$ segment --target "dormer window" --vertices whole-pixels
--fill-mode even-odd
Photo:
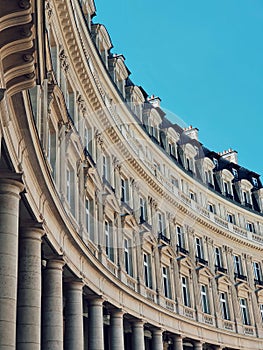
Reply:
[[[218,169],[218,164],[219,166],[218,159],[214,158],[213,158],[213,162],[215,166],[215,169]]]
[[[235,179],[238,179],[238,171],[234,168],[232,168],[232,172],[234,176]]]
[[[254,187],[258,187],[258,179],[254,177],[252,177],[252,182],[254,186]]]

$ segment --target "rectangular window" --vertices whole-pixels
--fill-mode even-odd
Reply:
[[[235,218],[233,214],[229,213],[227,213],[227,221],[230,223],[235,224]]]
[[[240,298],[240,307],[242,319],[244,325],[250,325],[250,322],[248,309],[247,300],[244,298]]]
[[[93,214],[94,216],[93,200],[89,198],[86,198],[86,206],[85,210],[86,214],[86,228],[90,238],[93,240],[94,240],[94,221],[93,221],[94,219]]]
[[[165,266],[163,266],[162,269],[163,285],[164,290],[164,294],[166,298],[171,298],[170,280],[169,272],[169,268]]]
[[[56,133],[54,127],[49,122],[48,133],[48,140],[47,153],[48,159],[52,169],[52,175],[55,180],[56,162],[56,150],[57,152],[56,145]]]
[[[221,248],[217,247],[215,247],[215,264],[217,267],[221,267],[223,266],[222,263],[222,255]]]
[[[143,255],[144,273],[145,286],[149,288],[152,288],[152,284],[151,267],[151,256],[148,254],[144,253]]]
[[[84,145],[90,156],[91,155],[92,157],[92,130],[89,128],[85,127],[84,138]]]
[[[188,278],[184,276],[181,277],[182,287],[182,292],[183,304],[188,307],[191,307],[190,300],[189,291],[189,287]]]
[[[201,295],[202,305],[202,309],[204,313],[209,314],[210,312],[209,302],[208,295],[208,290],[206,285],[201,285]]]
[[[197,237],[195,238],[196,246],[196,256],[199,258],[203,259],[203,251],[202,242],[201,238]]]
[[[262,321],[263,323],[263,304],[260,304],[260,312]]]
[[[158,234],[165,235],[165,227],[164,218],[164,214],[160,213],[158,213]]]
[[[229,311],[228,302],[227,293],[223,292],[220,292],[220,302],[222,315],[223,319],[228,320],[230,320]]]
[[[74,188],[74,171],[71,169],[67,168],[66,173],[66,195],[67,201],[70,207],[72,213],[74,214],[74,209],[75,211],[74,204],[75,206]]]
[[[261,268],[260,263],[257,262],[253,262],[253,267],[255,280],[260,281],[262,281],[262,272]]]
[[[254,225],[253,223],[249,222],[247,222],[246,225],[246,230],[250,232],[255,232]]]
[[[144,222],[147,221],[147,203],[145,198],[140,197],[140,222]]]
[[[109,164],[108,157],[105,155],[103,155],[102,158],[103,174],[103,178],[108,181],[109,181]]]
[[[189,192],[189,196],[191,200],[196,201],[196,194],[194,192],[190,191]]]
[[[212,203],[208,203],[207,208],[207,210],[211,212],[211,213],[215,213],[215,207]]]
[[[110,260],[114,261],[114,257],[113,240],[113,235],[112,226],[110,222],[109,221],[105,221],[105,252],[107,256]]]
[[[184,234],[181,226],[177,225],[176,227],[177,241],[177,245],[182,248],[185,248],[185,243]]]
[[[129,183],[127,179],[123,178],[121,178],[121,201],[128,204],[129,200]]]
[[[242,268],[240,256],[236,255],[234,255],[234,270],[235,274],[240,275],[242,275]]]
[[[129,239],[124,239],[124,259],[125,271],[131,276],[133,275],[132,260],[131,242],[131,240]]]

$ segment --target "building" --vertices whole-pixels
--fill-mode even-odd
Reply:
[[[219,154],[206,149],[198,140],[198,129],[191,127],[184,129],[166,119],[158,97],[150,96],[140,87],[133,84],[123,56],[110,54],[112,43],[106,28],[92,20],[96,11],[93,0],[10,0],[0,2],[0,58],[0,139],[0,350],[41,350],[107,350],[191,350],[241,350],[263,349],[263,279],[262,275],[263,243],[263,190],[259,175],[240,166],[235,151],[229,150]]]

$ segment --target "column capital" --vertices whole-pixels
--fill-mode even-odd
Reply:
[[[17,173],[9,171],[2,171],[1,169],[0,174],[0,193],[10,193],[11,188],[10,187],[10,186],[14,187],[12,192],[16,193],[17,194],[21,193],[24,189],[24,186],[22,178],[23,174],[21,173]]]
[[[90,295],[86,297],[86,298],[88,302],[89,306],[102,306],[104,302],[104,300],[101,295]]]
[[[33,239],[40,240],[41,242],[41,238],[45,235],[44,227],[43,229],[43,224],[39,222],[35,222],[31,220],[27,220],[29,221],[23,221],[20,227],[19,237],[25,239]]]
[[[111,315],[112,316],[117,318],[118,317],[122,318],[125,313],[123,310],[124,309],[118,308],[114,308],[112,307],[108,309]]]
[[[57,258],[53,258],[47,259],[46,269],[62,270],[64,265],[65,265],[65,261],[64,261],[63,257],[55,257]]]
[[[144,321],[146,320],[140,319],[135,319],[131,321],[131,323],[134,328],[138,328],[143,327],[146,322]]]
[[[71,290],[77,290],[81,291],[83,289],[84,283],[82,279],[77,278],[73,279],[75,278],[68,278],[70,279],[65,279],[64,281],[67,287]]]

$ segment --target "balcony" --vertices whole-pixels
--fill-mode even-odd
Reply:
[[[162,232],[158,234],[158,239],[164,242],[169,245],[170,245],[170,241],[171,242],[169,238],[167,238]]]
[[[207,266],[208,265],[208,261],[200,257],[196,256],[196,262],[202,265]]]
[[[227,269],[222,267],[222,266],[215,265],[215,268],[216,272],[221,272],[219,273],[227,274]]]
[[[263,280],[255,279],[254,280],[255,285],[263,286]]]
[[[247,281],[247,276],[243,275],[239,273],[234,273],[235,279],[238,279],[243,281]]]
[[[189,253],[190,252],[183,247],[179,245],[177,245],[177,252],[182,253],[184,255],[188,255]]]

